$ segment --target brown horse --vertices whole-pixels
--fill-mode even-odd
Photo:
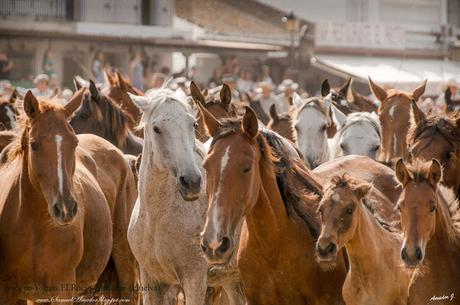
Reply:
[[[67,120],[72,111],[71,106],[64,108],[45,101],[39,103],[30,91],[24,96],[24,111],[27,116],[20,137],[3,152],[8,154],[8,161],[0,167],[0,247],[1,251],[0,268],[0,299],[2,304],[13,304],[18,299],[34,301],[38,298],[47,298],[56,297],[62,300],[53,300],[52,304],[73,304],[71,300],[63,300],[84,292],[75,290],[76,285],[82,289],[94,286],[106,265],[112,248],[112,228],[109,209],[104,195],[95,177],[80,158],[90,158],[78,145],[78,140]]]
[[[0,96],[0,130],[15,130],[17,127],[17,117],[19,113],[15,105],[15,103],[18,98],[18,94],[16,90],[12,94],[8,99]]]
[[[199,87],[192,81],[190,87],[191,94],[194,101],[198,103],[207,109],[215,118],[219,119],[233,117],[237,116],[236,110],[234,106],[231,102],[232,96],[230,88],[225,84],[223,84],[219,94],[219,99],[204,92],[200,91]],[[205,143],[209,136],[207,133],[201,112],[198,112],[197,117],[196,135],[197,139]]]
[[[9,130],[2,130],[4,131],[0,131],[0,152],[16,138],[16,134],[13,132]]]
[[[257,117],[251,108],[247,107],[243,119],[230,119],[220,122],[201,106],[205,123],[213,140],[209,153],[203,165],[207,173],[206,186],[209,203],[206,225],[202,234],[201,246],[207,260],[212,264],[227,264],[233,255],[234,249],[238,246],[237,264],[244,286],[248,304],[342,304],[341,289],[345,275],[345,267],[342,261],[334,271],[326,272],[315,262],[314,249],[319,223],[315,212],[321,187],[308,173],[300,158],[292,159],[287,151],[293,151],[286,146],[288,142],[278,135],[267,130],[259,131]],[[235,238],[244,219],[239,246],[235,242]]]
[[[408,133],[407,142],[410,148],[409,153],[409,158],[418,158],[427,161],[437,158],[443,167],[443,174],[442,183],[446,186],[454,190],[459,198],[460,194],[460,177],[459,173],[460,169],[460,115],[456,112],[450,113],[446,115],[426,115],[418,109],[417,105],[413,101],[412,106],[412,114],[411,127]]]
[[[353,104],[357,106],[361,112],[377,112],[378,108],[378,107],[372,100],[367,97],[360,94],[351,88],[351,93],[353,100]]]
[[[380,159],[385,163],[390,164],[397,158],[406,156],[407,152],[406,136],[410,125],[410,113],[412,100],[417,101],[424,93],[426,85],[426,80],[411,93],[404,92],[396,89],[385,90],[374,83],[369,76],[369,85],[372,92],[381,103],[378,112],[382,127],[382,136],[381,155]]]
[[[70,123],[77,134],[88,133],[97,135],[107,140],[127,154],[137,155],[141,153],[143,143],[142,139],[133,134],[129,126],[133,119],[126,113],[110,98],[99,92],[92,80],[89,80],[89,93],[85,94],[82,100],[81,104],[72,117]]]
[[[447,88],[444,95],[446,106],[447,107],[446,110],[448,112],[453,112],[460,109],[460,99],[452,99],[452,94],[450,88]]]
[[[400,212],[404,238],[401,250],[401,258],[406,267],[412,269],[416,268],[410,285],[408,305],[433,303],[438,302],[444,304],[460,304],[460,215],[459,204],[451,190],[439,185],[442,175],[442,168],[440,163],[434,159],[425,163],[417,159],[408,166],[400,159],[396,164],[395,170],[397,178],[404,188],[398,204],[398,208]]]
[[[139,122],[141,115],[140,111],[132,101],[128,94],[129,93],[140,96],[145,95],[141,91],[131,86],[129,82],[124,79],[118,71],[115,72],[115,76],[113,76],[107,71],[105,71],[105,75],[109,86],[101,92],[109,97],[119,105],[134,119],[134,123],[131,127],[133,128]]]
[[[278,114],[274,103],[270,108],[270,116],[271,118],[266,127],[276,132],[282,136],[288,139],[294,143],[296,142],[294,129],[292,121],[292,117],[290,113],[284,113]]]
[[[323,81],[321,89],[321,95],[324,97],[330,97],[333,105],[346,115],[350,114],[350,113],[359,111],[359,108],[355,104],[348,100],[348,92],[351,82],[352,78],[350,76],[341,87],[335,88],[331,88],[327,79]]]
[[[407,303],[410,273],[400,266],[400,256],[399,247],[402,240],[400,234],[393,229],[392,225],[387,224],[379,212],[383,205],[393,211],[393,206],[374,193],[371,184],[358,182],[345,175],[334,176],[328,186],[320,203],[319,210],[322,225],[321,234],[318,240],[316,250],[319,262],[329,268],[334,265],[338,255],[342,255],[341,249],[346,248],[349,264],[349,271],[342,290],[343,296],[346,304],[361,305],[373,304],[402,305]]]

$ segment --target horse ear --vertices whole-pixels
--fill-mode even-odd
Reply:
[[[413,98],[417,101],[418,101],[420,97],[424,94],[427,82],[427,79],[425,79],[424,82],[415,89],[412,94]]]
[[[257,116],[254,111],[250,107],[246,106],[246,111],[243,117],[242,124],[242,128],[245,133],[251,137],[249,138],[254,138],[258,133],[258,121]]]
[[[369,76],[369,85],[370,89],[376,98],[382,102],[387,98],[387,92],[382,88],[373,82],[371,78]]]
[[[76,91],[77,91],[84,86],[82,86],[82,85],[76,77],[73,78],[73,83]]]
[[[269,111],[270,113],[271,118],[272,118],[274,122],[275,120],[275,122],[279,120],[278,114],[276,110],[276,105],[274,104],[273,103],[270,107]]]
[[[99,94],[99,92],[94,82],[90,78],[89,83],[89,90],[92,98],[97,98]]]
[[[106,79],[108,84],[111,86],[115,86],[115,81],[111,74],[108,70],[109,69],[105,69],[104,72],[105,79]]]
[[[425,119],[425,115],[419,108],[415,100],[412,100],[411,105],[411,115],[412,121],[415,125],[415,126],[419,124],[421,121]]]
[[[197,103],[199,110],[200,108],[200,113],[202,117],[207,130],[210,136],[213,137],[217,134],[218,130],[221,126],[221,123],[209,112],[206,109],[201,103]]]
[[[205,87],[202,91],[202,94],[205,98],[208,94],[208,89],[206,88]]]
[[[341,129],[343,126],[347,118],[347,116],[337,108],[334,106],[333,106],[329,109],[332,109],[333,119],[334,117],[336,121],[338,126],[337,126],[338,128],[336,129]]]
[[[435,186],[438,184],[442,177],[442,167],[438,160],[434,159],[432,159],[432,160],[429,172],[429,180],[432,185]]]
[[[328,81],[328,79],[325,79],[322,84],[321,87],[321,95],[324,97],[328,95],[330,91],[330,85]]]
[[[127,88],[126,82],[124,80],[119,71],[116,71],[115,82],[120,88],[125,89]]]
[[[205,97],[198,87],[193,80],[190,85],[190,89],[193,100],[200,103],[204,106],[205,104]]]
[[[148,108],[149,103],[150,103],[149,99],[144,96],[141,96],[135,95],[129,92],[127,92],[129,96],[135,105],[143,112],[145,112]]]
[[[339,90],[339,92],[343,94],[346,97],[348,94],[348,90],[350,86],[352,78],[353,77],[349,77]]]
[[[26,114],[30,119],[32,119],[37,116],[40,112],[39,105],[39,103],[35,96],[34,96],[30,90],[28,90],[24,98],[24,103],[23,107]]]
[[[351,88],[351,89],[351,94],[353,98],[353,100],[355,103],[357,99],[358,101],[359,97],[359,93],[352,89],[354,88]]]
[[[79,89],[66,104],[64,107],[66,114],[67,117],[69,117],[79,108],[82,101],[83,95],[85,91],[85,87],[84,89],[83,87]]]
[[[304,102],[303,100],[298,93],[294,92],[293,95],[293,103],[296,108],[299,109],[303,106]]]
[[[445,92],[444,97],[446,103],[450,103],[451,101],[452,94],[450,89],[448,86]]]
[[[8,101],[10,102],[8,103],[14,104],[19,97],[20,99],[19,94],[16,88],[15,88],[10,97]]]
[[[396,163],[395,167],[395,171],[396,177],[400,183],[404,186],[407,185],[407,184],[410,180],[411,179],[408,171],[407,168],[402,159],[399,159]]]
[[[353,188],[353,191],[358,198],[359,199],[361,199],[365,197],[370,191],[372,187],[372,185],[367,183],[363,183],[358,185]]]
[[[221,104],[222,102],[227,110],[231,102],[232,96],[230,87],[228,85],[224,83],[220,92],[220,96]]]

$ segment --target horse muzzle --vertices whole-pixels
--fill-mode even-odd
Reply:
[[[59,196],[55,203],[52,205],[51,212],[51,216],[61,225],[65,225],[70,223],[75,217],[78,211],[78,205],[76,201],[71,195],[66,198],[61,197],[63,196]]]
[[[183,175],[178,178],[179,191],[183,199],[187,201],[193,201],[198,199],[200,195],[201,191],[201,184],[202,180],[201,175]]]
[[[224,237],[219,239],[215,239],[209,240],[202,236],[201,243],[201,249],[208,263],[212,265],[224,265],[228,264],[233,254],[234,244],[233,240],[229,237]]]

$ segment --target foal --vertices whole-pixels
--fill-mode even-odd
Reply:
[[[319,210],[321,217],[321,234],[317,242],[316,251],[319,262],[327,267],[333,266],[338,257],[342,255],[341,249],[345,246],[350,266],[342,291],[345,303],[352,305],[365,305],[376,304],[387,305],[406,304],[407,300],[410,275],[400,264],[399,247],[401,243],[401,235],[393,233],[389,227],[381,221],[377,211],[378,206],[385,203],[378,202],[378,197],[373,196],[370,192],[372,188],[370,184],[364,183],[360,184],[344,175],[333,177],[331,182],[327,188],[320,203]]]
[[[314,247],[318,226],[315,209],[321,186],[311,177],[300,159],[291,158],[286,140],[275,133],[268,131],[259,131],[257,117],[249,106],[242,120],[233,119],[220,122],[201,106],[205,123],[213,139],[209,153],[203,164],[207,174],[206,187],[209,203],[205,228],[202,234],[201,248],[210,264],[227,264],[238,246],[237,264],[243,281],[246,296],[249,304],[342,304],[341,288],[345,275],[345,267],[343,261],[339,261],[337,270],[327,272],[321,269],[314,259]],[[240,226],[243,221],[239,246],[235,242]]]
[[[409,295],[409,305],[425,304],[445,298],[442,304],[460,304],[460,215],[459,204],[452,191],[438,184],[442,176],[442,169],[440,163],[434,159],[427,162],[416,160],[408,166],[400,159],[396,164],[395,170],[397,178],[404,188],[397,206],[400,212],[404,240],[401,250],[401,257],[405,267],[416,270],[410,284]]]

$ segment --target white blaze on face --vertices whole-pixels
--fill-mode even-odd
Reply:
[[[56,135],[55,137],[57,156],[57,172],[59,187],[59,191],[62,196],[63,194],[63,164],[61,147],[63,138],[61,135]]]
[[[17,128],[17,126],[14,112],[13,111],[11,108],[12,107],[6,107],[6,114],[8,117],[10,121],[10,125],[13,131],[15,131]]]
[[[227,166],[228,162],[230,158],[229,153],[230,147],[228,146],[225,150],[220,163],[220,167],[219,180],[217,188],[217,191],[215,196],[214,203],[217,203],[220,195],[221,190],[221,186],[224,175],[225,170]],[[214,231],[214,235],[209,246],[212,250],[215,254],[215,250],[219,247],[220,243],[218,240],[217,235],[218,222],[220,213],[217,205],[215,205],[213,211],[212,218],[212,222]]]
[[[395,155],[397,152],[397,136],[395,132],[393,135],[393,149]]]
[[[390,109],[389,110],[389,115],[392,119],[393,118],[396,106],[397,105],[392,105]]]

